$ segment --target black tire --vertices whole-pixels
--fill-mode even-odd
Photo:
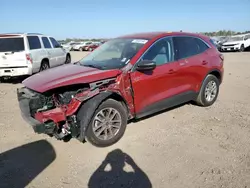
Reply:
[[[219,92],[219,84],[220,86],[218,78],[213,75],[210,74],[208,75],[207,76],[203,82],[203,83],[200,90],[197,98],[195,102],[196,102],[197,105],[205,107],[213,105],[213,104],[217,99]],[[217,91],[214,97],[211,101],[208,101],[206,98],[206,93],[205,95],[206,88],[210,82],[211,85],[211,83],[215,83],[216,85]]]
[[[68,55],[67,53],[66,58],[65,64],[67,64],[71,63],[71,57],[69,53]]]
[[[93,49],[91,48],[89,48],[89,51],[93,51]]]
[[[39,72],[49,69],[50,67],[48,60],[43,60],[41,63],[40,69]]]
[[[81,47],[80,46],[79,51],[83,51],[83,48]]]
[[[86,140],[96,147],[106,147],[110,146],[114,144],[120,140],[124,134],[126,129],[128,117],[127,113],[122,103],[112,99],[107,99],[99,105],[100,106],[96,109],[94,114],[87,128],[86,133]],[[97,114],[102,110],[106,108],[112,108],[116,110],[120,115],[121,119],[121,126],[116,135],[113,137],[107,140],[103,140],[99,138],[94,134],[93,127],[94,119]]]
[[[239,50],[239,52],[244,52],[245,49],[243,44],[242,44]]]

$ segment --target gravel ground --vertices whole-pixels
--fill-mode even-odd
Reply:
[[[20,115],[16,97],[16,88],[22,84],[4,83],[0,84],[0,187],[18,187],[47,188],[72,187],[91,188],[104,186],[108,182],[111,187],[125,187],[130,182],[132,187],[138,187],[139,182],[143,183],[143,188],[155,187],[160,188],[190,188],[212,188],[223,187],[227,188],[250,187],[250,114],[250,72],[250,52],[242,53],[225,53],[225,74],[224,79],[217,102],[212,107],[202,108],[188,104],[129,125],[123,138],[116,144],[110,147],[101,149],[94,147],[88,143],[83,144],[75,140],[65,143],[46,136],[33,133],[32,129],[22,119]],[[80,59],[85,53],[75,51],[72,55],[74,60]]]

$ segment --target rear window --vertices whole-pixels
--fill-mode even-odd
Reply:
[[[40,49],[41,48],[41,44],[39,39],[38,36],[29,36],[27,37],[28,39],[30,50],[36,49]]]
[[[24,45],[24,41],[23,37],[19,37],[5,38],[1,38],[0,36],[0,52],[16,52],[23,51],[25,50]]]

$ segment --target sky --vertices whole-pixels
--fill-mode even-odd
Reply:
[[[242,31],[250,30],[250,0],[185,0],[122,0],[40,0],[0,0],[0,33],[17,32],[35,32],[53,36],[58,39],[73,38],[97,38],[116,37],[120,35],[142,32],[157,31],[177,31],[181,30],[191,32],[196,32],[215,31],[223,29],[229,30]]]

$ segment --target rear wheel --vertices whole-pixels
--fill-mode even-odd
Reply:
[[[107,99],[109,100],[104,101],[96,110],[90,123],[86,131],[86,140],[90,142],[92,144],[98,147],[106,147],[114,144],[120,140],[124,134],[126,129],[127,123],[127,113],[122,103],[112,99]]]
[[[196,102],[198,105],[206,107],[207,106],[211,106],[216,100],[218,96],[219,90],[219,80],[213,75],[209,74],[205,79],[203,83],[198,96],[196,100]]]
[[[41,64],[41,66],[39,72],[46,70],[50,68],[49,62],[47,60],[43,60]]]
[[[79,51],[83,51],[83,50],[82,46],[80,49],[79,47]]]

